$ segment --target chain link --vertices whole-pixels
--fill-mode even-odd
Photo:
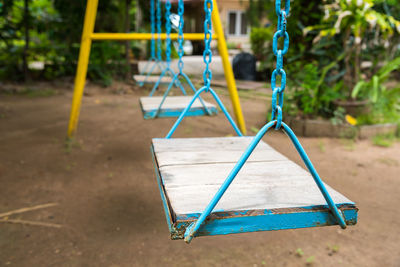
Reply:
[[[212,72],[210,68],[209,69],[209,65],[212,61],[211,40],[212,42],[212,25],[211,16],[213,8],[213,1],[211,0],[205,0],[204,3],[205,16],[204,27],[204,36],[205,48],[203,54],[203,60],[206,65],[206,67],[203,73],[203,77],[206,89],[207,92],[210,87],[210,85],[212,78]]]
[[[166,7],[166,29],[166,59],[168,67],[170,65],[171,55],[171,41],[170,37],[171,29],[171,22],[170,18],[171,10],[171,4],[170,0],[167,0],[165,5]]]
[[[179,51],[178,50],[179,60],[178,65],[180,74],[184,73],[183,72],[184,64],[182,58],[184,54],[183,46],[184,42],[183,30],[184,26],[184,4],[183,0],[179,0],[178,8],[179,22],[179,31],[178,35]]]
[[[152,36],[151,41],[151,58],[152,60],[155,59],[155,39],[154,35],[155,31],[155,13],[154,0],[150,0],[150,10],[151,28],[151,32]]]
[[[276,57],[276,68],[273,72],[271,77],[272,99],[272,111],[271,120],[277,120],[277,123],[275,129],[279,129],[281,127],[282,119],[282,114],[284,95],[284,91],[286,87],[286,73],[283,67],[283,56],[287,54],[289,47],[289,36],[286,30],[287,22],[287,16],[290,11],[290,0],[285,0],[285,7],[286,8],[282,9],[281,4],[281,0],[275,0],[275,7],[278,18],[277,30],[273,37],[273,52]],[[278,42],[280,38],[284,38],[283,43],[283,49],[278,49]],[[277,76],[281,77],[280,87],[276,87]]]
[[[158,61],[162,62],[162,50],[161,33],[161,21],[162,17],[161,12],[161,7],[160,0],[156,0],[157,2],[157,31],[158,35],[157,46],[157,57]]]

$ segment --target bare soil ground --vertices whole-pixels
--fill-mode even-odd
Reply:
[[[75,142],[66,146],[65,139],[71,100],[71,84],[63,85],[45,83],[33,85],[45,89],[57,89],[58,94],[52,96],[16,95],[0,95],[0,213],[46,203],[57,203],[57,206],[8,216],[8,220],[34,221],[52,224],[41,226],[0,221],[0,266],[306,266],[400,266],[400,152],[399,142],[388,148],[374,147],[369,140],[355,142],[336,139],[300,138],[324,181],[357,203],[360,210],[358,224],[345,230],[335,227],[329,227],[196,238],[189,246],[183,242],[170,240],[156,181],[149,147],[151,138],[165,136],[175,119],[143,120],[138,102],[139,96],[147,93],[142,90],[132,90],[125,84],[116,84],[106,90],[89,85],[83,101],[79,129]],[[233,133],[223,116],[186,119],[178,130],[176,137],[223,136]],[[242,101],[248,128],[261,126],[264,122],[267,106],[266,100],[245,97]],[[301,161],[287,137],[278,133],[270,133],[264,140],[297,163]],[[230,108],[228,97],[223,98]]]

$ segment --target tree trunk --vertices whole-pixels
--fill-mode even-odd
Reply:
[[[30,38],[29,29],[30,19],[29,4],[29,0],[24,0],[24,15],[23,20],[25,35],[25,44],[23,52],[23,77],[24,81],[30,80],[29,79],[28,58],[29,54],[29,46]]]
[[[349,92],[348,98],[350,98],[353,87],[353,70],[350,63],[351,58],[352,54],[352,50],[353,50],[351,46],[347,44],[351,34],[351,28],[346,31],[345,37],[343,43],[343,47],[345,51],[345,57],[344,59],[346,72],[344,76],[344,85],[348,88]]]
[[[126,41],[125,44],[125,54],[127,71],[126,74],[126,78],[129,82],[129,79],[132,79],[132,70],[130,60],[130,41]],[[125,32],[128,33],[130,32],[130,16],[131,0],[126,0],[125,11]]]

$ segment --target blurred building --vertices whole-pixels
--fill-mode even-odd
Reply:
[[[249,38],[250,32],[250,28],[245,14],[248,3],[251,0],[217,0],[219,10],[226,37],[228,48],[235,49],[250,50],[250,45]],[[185,21],[184,32],[191,33],[202,33],[204,30],[204,0],[184,0],[185,6]],[[197,42],[193,42],[194,54],[202,54],[204,47],[203,42],[199,41]],[[176,12],[176,6],[179,0],[171,0],[173,7],[172,12]],[[165,3],[165,0],[161,1]],[[214,41],[214,45],[216,45]]]

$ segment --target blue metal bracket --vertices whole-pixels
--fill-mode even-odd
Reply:
[[[150,77],[156,67],[158,67],[161,72],[165,69],[165,66],[163,66],[163,62],[159,61],[158,59],[154,57],[155,58],[151,57],[147,62],[143,70],[140,74],[141,75],[146,75],[145,79],[144,80],[139,82],[138,85],[141,87],[145,84],[148,78],[149,77]],[[150,71],[147,71],[149,67],[150,66],[151,66],[149,70]]]
[[[161,82],[163,77],[167,74],[168,74],[173,78],[174,78],[176,74],[175,73],[168,65],[163,71],[159,77],[159,78],[156,83],[153,87],[149,95],[149,96],[153,96],[159,86]],[[180,82],[179,79],[174,81],[176,82],[172,84],[176,87],[179,87],[183,94],[186,95],[186,92],[184,88]]]
[[[196,92],[191,101],[185,109],[181,114],[169,132],[166,137],[167,139],[171,138],[171,137],[183,119],[187,114],[191,107],[195,101],[200,95],[201,93],[205,91],[209,91],[212,95],[216,101],[216,102],[221,109],[238,136],[243,136],[243,135],[230,115],[216,93],[212,88],[208,88],[204,86]]]
[[[196,92],[196,90],[193,84],[189,78],[185,73],[182,72],[176,73],[173,79],[169,85],[167,90],[166,91],[163,96],[163,98],[158,108],[152,117],[152,118],[156,118],[159,114],[161,111],[163,105],[176,80],[180,80],[179,79],[180,76],[184,78],[184,79],[189,85],[189,86],[195,94]],[[214,113],[208,109],[203,100],[200,96],[199,99],[203,107],[204,111],[206,115],[210,116]]]
[[[276,119],[266,124],[256,135],[226,179],[199,218],[196,222],[191,224],[185,231],[184,238],[187,243],[190,243],[203,223],[210,214],[234,179],[258,144],[268,130],[277,124]],[[338,210],[326,188],[309,158],[296,136],[289,126],[282,122],[283,130],[289,137],[297,150],[303,161],[307,167],[314,179],[314,180],[326,201],[331,211],[341,227],[346,228],[345,220],[340,210]]]

